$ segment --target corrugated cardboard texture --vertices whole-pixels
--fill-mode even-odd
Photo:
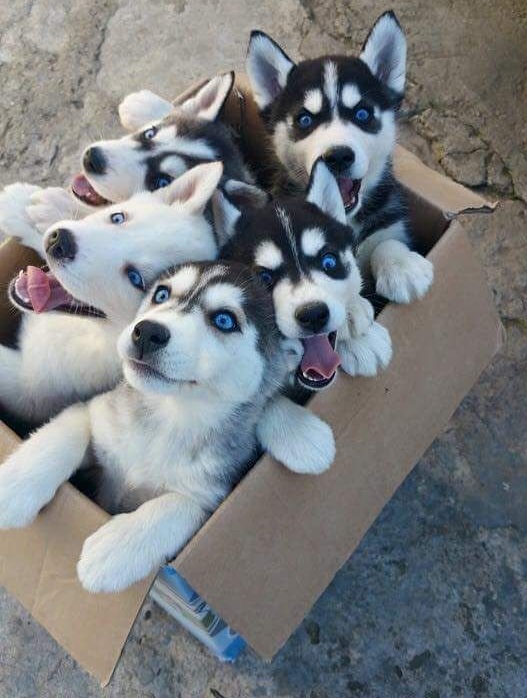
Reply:
[[[436,269],[436,282],[427,298],[409,307],[389,305],[379,319],[391,331],[395,352],[390,369],[375,379],[352,379],[342,376],[332,389],[317,395],[309,406],[333,426],[337,442],[337,458],[330,471],[320,477],[296,476],[265,457],[176,560],[175,567],[197,590],[263,657],[271,658],[296,627],[354,549],[386,503],[457,407],[496,351],[500,341],[500,326],[481,268],[461,226],[454,222],[430,255]]]
[[[59,491],[51,504],[43,510],[34,524],[28,528],[0,533],[0,583],[11,593],[18,598],[27,609],[76,660],[105,685],[110,679],[132,625],[147,593],[152,579],[136,585],[121,594],[91,594],[83,590],[78,580],[75,567],[84,540],[108,519],[108,515],[67,483]],[[0,463],[20,440],[0,424]]]

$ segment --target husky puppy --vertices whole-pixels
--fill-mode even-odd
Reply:
[[[73,180],[72,193],[83,203],[91,206],[124,200],[140,190],[152,191],[164,187],[196,164],[219,160],[224,164],[224,178],[252,182],[251,177],[235,144],[230,130],[217,119],[234,85],[234,72],[212,78],[192,96],[176,105],[146,90],[128,95],[119,106],[120,122],[130,133],[118,139],[97,141],[86,148],[82,156],[82,173]]]
[[[257,212],[249,210],[242,214],[220,191],[215,196],[216,217],[224,229],[223,235],[231,238],[219,253],[222,258],[240,260],[251,265],[272,292],[277,323],[282,333],[287,337],[301,340],[304,348],[303,358],[296,372],[296,380],[304,389],[319,390],[328,386],[335,378],[338,365],[351,375],[374,375],[391,360],[391,341],[386,329],[373,320],[373,307],[361,294],[362,278],[353,253],[353,242],[350,236],[343,203],[336,180],[323,160],[318,160],[313,169],[306,200],[292,197],[275,200]]]
[[[408,303],[423,296],[433,281],[433,268],[430,262],[413,250],[403,191],[393,175],[392,158],[396,133],[396,112],[403,98],[405,85],[406,39],[393,11],[381,16],[370,31],[359,57],[325,56],[295,64],[269,36],[257,30],[251,33],[246,66],[256,101],[272,138],[275,153],[283,168],[277,187],[279,191],[302,191],[307,184],[314,164],[321,156],[336,175],[360,268],[373,274],[377,293],[395,302]]]
[[[50,272],[32,268],[12,281],[8,291],[10,300],[23,314],[16,350],[0,345],[0,404],[12,414],[31,423],[40,423],[68,405],[113,387],[121,377],[121,366],[115,348],[117,337],[135,315],[151,282],[171,264],[216,259],[218,248],[213,228],[204,215],[204,210],[222,175],[221,162],[197,166],[159,192],[142,192],[124,203],[102,208],[86,218],[74,221],[63,221],[51,228],[42,239]],[[24,201],[13,201],[13,209],[24,210]]]
[[[184,265],[160,279],[150,289],[134,322],[121,333],[118,344],[126,382],[85,404],[73,405],[35,433],[0,468],[0,528],[28,526],[43,506],[51,500],[59,486],[85,465],[90,453],[101,470],[97,502],[115,516],[86,540],[77,568],[81,584],[91,592],[116,592],[153,573],[166,560],[175,556],[245,473],[257,453],[256,424],[267,402],[278,391],[299,355],[281,336],[274,321],[271,298],[258,278],[242,265],[221,262]]]

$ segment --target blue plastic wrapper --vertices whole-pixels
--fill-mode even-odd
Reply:
[[[213,610],[199,594],[193,590],[183,578],[172,567],[164,566],[159,572],[150,591],[150,595],[154,601],[173,617],[214,654],[221,662],[234,662],[246,646],[245,640],[231,629]]]

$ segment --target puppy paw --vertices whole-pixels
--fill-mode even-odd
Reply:
[[[80,209],[81,205],[73,195],[64,189],[59,187],[48,187],[50,188],[41,189],[33,194],[27,209],[27,213],[34,225],[41,233],[45,233],[50,227],[60,221],[78,217],[78,213]]]
[[[122,514],[114,517],[89,537],[84,543],[77,567],[78,577],[83,587],[92,593],[121,591],[147,576],[153,569],[151,562],[142,554],[142,540],[129,522],[130,514]]]
[[[335,444],[332,430],[326,423],[307,409],[296,404],[280,395],[268,408],[264,413],[257,427],[257,435],[262,446],[278,461],[293,472],[307,474],[318,474],[328,469],[333,461],[335,454]]]
[[[367,333],[374,320],[374,310],[372,304],[365,298],[359,295],[352,304],[348,305],[347,316],[349,332],[353,337],[361,336]]]
[[[359,337],[347,338],[338,342],[337,350],[341,360],[341,368],[350,375],[371,377],[377,375],[379,370],[386,368],[392,358],[392,346],[390,334],[387,329],[377,322],[373,322],[367,332]]]
[[[131,131],[135,131],[154,121],[158,121],[173,111],[174,107],[171,103],[148,90],[144,89],[130,94],[119,104],[118,110],[121,123],[126,130]]]
[[[393,302],[405,304],[421,298],[427,293],[433,281],[434,271],[432,263],[418,253],[409,250],[402,256],[398,256],[391,259],[385,259],[376,271],[376,292]]]
[[[18,469],[16,460],[11,458],[9,462],[0,467],[0,529],[22,528],[31,524],[38,514],[40,510],[49,500],[48,494],[41,489],[36,482],[22,476],[23,464]]]
[[[22,244],[32,248],[41,253],[42,237],[26,211],[31,202],[31,196],[42,189],[37,186],[24,183],[16,183],[6,186],[0,193],[0,232],[6,237],[11,236],[19,240]]]
[[[336,449],[333,432],[328,424],[312,413],[306,410],[307,415],[304,417],[299,442],[292,447],[290,442],[286,447],[289,453],[285,455],[283,461],[291,471],[301,474],[319,474],[329,469],[334,460]]]

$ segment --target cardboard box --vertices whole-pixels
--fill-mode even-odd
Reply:
[[[435,266],[435,283],[425,299],[410,306],[386,305],[379,319],[391,332],[395,354],[389,369],[374,379],[340,377],[335,386],[314,396],[309,407],[333,426],[338,452],[333,468],[320,477],[294,475],[266,456],[257,464],[173,562],[173,566],[262,657],[269,660],[285,642],[355,548],[391,496],[440,431],[501,344],[501,328],[482,269],[457,217],[461,212],[490,211],[494,208],[474,193],[430,170],[403,148],[396,149],[395,172],[409,193],[413,229]],[[74,570],[84,540],[106,520],[108,515],[66,483],[29,529],[0,533],[0,581],[83,667],[104,683],[108,683],[132,625],[153,579],[149,579],[117,595],[92,595],[82,590]],[[243,144],[251,143],[251,158],[256,162],[265,150],[265,136],[253,103],[243,86],[227,103],[223,118],[235,127]],[[3,286],[32,256],[9,240],[0,248],[0,279]],[[3,341],[13,332],[13,315],[3,298],[0,310],[0,336]],[[0,459],[4,458],[20,439],[4,425],[0,425]]]

